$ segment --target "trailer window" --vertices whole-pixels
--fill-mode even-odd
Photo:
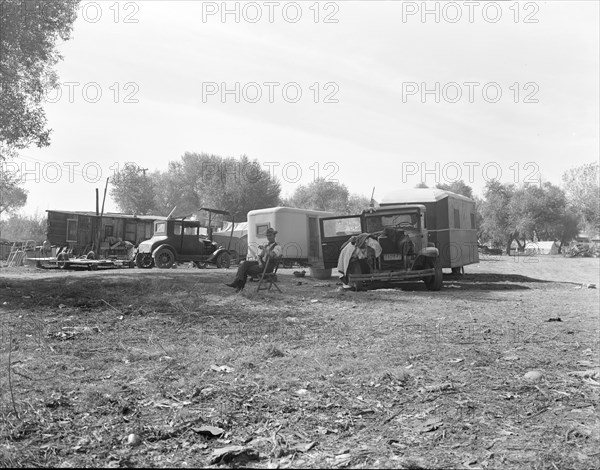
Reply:
[[[125,235],[124,239],[127,241],[134,243],[136,242],[137,226],[137,224],[135,223],[130,222],[126,222],[125,227]]]
[[[67,242],[77,242],[77,220],[75,219],[68,219],[67,222]]]
[[[454,228],[460,228],[460,214],[458,209],[454,209]]]
[[[475,214],[473,213],[470,214],[471,225],[471,229],[476,229],[476,227]]]
[[[105,238],[112,237],[113,235],[113,225],[105,225],[104,230],[104,234]]]
[[[262,224],[256,226],[256,234],[258,237],[262,237],[265,238],[266,236],[266,232],[269,227],[269,224]]]

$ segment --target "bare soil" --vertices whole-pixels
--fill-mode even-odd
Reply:
[[[420,282],[355,292],[340,290],[336,277],[325,281],[292,276],[293,269],[279,270],[281,291],[255,292],[256,284],[249,283],[244,293],[237,295],[223,283],[232,280],[234,269],[113,270],[86,272],[13,268],[0,269],[0,466],[196,467],[200,466],[398,468],[600,468],[599,393],[599,291],[588,285],[599,285],[599,260],[555,257],[519,258],[485,257],[480,264],[466,267],[465,276],[445,275],[442,292],[428,292]]]

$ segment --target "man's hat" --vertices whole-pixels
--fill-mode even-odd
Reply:
[[[268,228],[266,231],[267,236],[268,235],[271,234],[276,235],[278,232],[272,228]]]

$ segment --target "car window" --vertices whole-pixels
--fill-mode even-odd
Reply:
[[[166,231],[166,223],[164,222],[157,222],[155,223],[154,232],[156,234],[164,234]]]
[[[360,216],[352,217],[336,219],[323,220],[323,231],[324,237],[332,237],[350,235],[354,235],[362,233]]]

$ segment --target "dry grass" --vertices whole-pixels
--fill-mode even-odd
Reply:
[[[282,293],[234,294],[223,284],[232,274],[224,270],[120,271],[63,273],[22,268],[2,271],[0,366],[1,419],[0,466],[209,466],[213,450],[231,445],[247,446],[259,452],[259,459],[241,463],[246,466],[430,468],[598,468],[598,385],[568,372],[598,369],[598,291],[553,281],[597,282],[598,260],[548,258],[535,265],[506,258],[467,268],[466,277],[447,277],[441,293],[427,292],[421,283],[357,293],[337,291],[336,282],[294,278],[291,270],[280,270]],[[544,372],[541,381],[529,382],[522,377],[530,369]],[[202,427],[210,424],[225,431],[220,437],[208,436]],[[127,436],[133,432],[143,439],[139,446],[128,445]]]

